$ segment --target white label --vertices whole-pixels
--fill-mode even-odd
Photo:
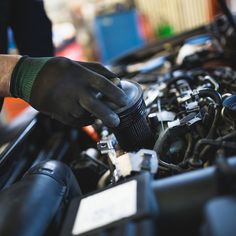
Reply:
[[[137,183],[136,179],[131,181],[106,190],[102,192],[89,196],[81,200],[72,231],[72,235],[78,235],[97,228],[136,214],[137,210]]]

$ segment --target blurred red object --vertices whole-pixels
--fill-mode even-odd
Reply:
[[[98,134],[94,128],[93,126],[89,125],[90,126],[86,126],[82,128],[91,138],[92,139],[96,142],[99,142],[100,140],[100,138]]]
[[[24,101],[25,100],[15,98],[7,97],[4,100],[3,109],[4,115],[6,119],[7,122],[9,122],[16,118],[19,115],[28,107],[29,107],[29,104]]]
[[[139,25],[141,33],[143,37],[146,41],[153,41],[155,39],[155,35],[152,27],[148,18],[144,13],[140,12],[139,13]]]

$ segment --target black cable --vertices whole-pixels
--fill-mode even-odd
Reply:
[[[210,88],[206,89],[199,90],[199,97],[208,97],[212,98],[215,102],[217,104],[220,106],[222,105],[222,101],[221,96],[218,92],[212,89],[208,89]]]
[[[236,137],[236,131],[233,132],[229,134],[224,136],[225,137],[220,137],[215,140],[221,140],[223,141],[229,139],[233,137]],[[210,148],[210,146],[208,146],[204,148],[201,152],[199,156],[202,161],[203,159],[203,158],[209,150]]]
[[[207,138],[199,140],[195,146],[194,149],[192,158],[193,160],[193,162],[197,162],[202,159],[200,158],[199,157],[199,152],[200,148],[204,145],[209,145],[218,147],[222,147],[227,148],[236,149],[236,142],[229,142],[225,140],[235,137],[236,137],[236,131],[235,131],[222,137],[216,138],[218,139],[207,139]]]
[[[218,107],[216,107],[214,118],[210,129],[206,137],[206,138],[211,139],[213,139],[215,135],[216,128],[220,117],[220,108]]]
[[[193,139],[191,134],[189,133],[186,134],[187,143],[188,143],[186,151],[184,156],[183,161],[184,162],[187,160],[192,150],[193,143]]]
[[[180,167],[174,164],[168,163],[160,159],[159,160],[160,165],[163,165],[165,167],[179,172],[183,172],[184,170]]]

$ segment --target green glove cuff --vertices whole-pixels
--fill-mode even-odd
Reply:
[[[16,65],[14,69],[11,77],[10,90],[11,94],[15,97],[18,97],[23,99],[28,102],[29,102],[31,94],[32,87],[36,78],[38,74],[46,63],[51,59],[50,57],[38,58],[32,58],[27,56],[23,56]]]

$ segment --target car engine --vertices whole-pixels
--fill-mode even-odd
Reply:
[[[225,17],[219,17],[210,27],[212,34],[202,34],[185,39],[185,44],[173,47],[168,51],[160,52],[144,62],[138,62],[128,65],[124,68],[118,68],[123,75],[121,85],[130,100],[128,106],[116,111],[122,121],[118,128],[110,129],[99,124],[95,127],[101,139],[97,147],[98,155],[106,156],[115,168],[110,170],[110,174],[116,179],[129,176],[134,172],[139,172],[143,170],[150,171],[156,179],[178,174],[213,165],[218,158],[225,158],[235,155],[235,126],[236,112],[235,108],[236,100],[235,90],[236,86],[236,72],[230,58],[233,55],[226,55],[225,50],[226,45],[222,44],[214,31],[217,25],[225,21]],[[191,54],[183,56],[187,52],[193,50]],[[227,27],[220,25],[226,31]]]
[[[123,235],[157,235],[171,235],[175,234],[190,235],[234,235],[234,231],[229,213],[235,214],[235,205],[228,202],[234,192],[233,181],[235,174],[235,169],[236,137],[235,125],[236,117],[236,73],[234,61],[235,55],[235,43],[236,35],[235,26],[227,15],[217,17],[215,21],[203,29],[194,30],[188,35],[184,34],[178,38],[165,41],[160,45],[143,52],[141,51],[120,59],[113,63],[112,69],[121,76],[120,86],[126,92],[129,102],[127,106],[121,109],[114,109],[120,117],[121,123],[117,128],[109,129],[99,121],[93,126],[100,138],[96,148],[88,149],[83,152],[89,162],[93,159],[99,170],[104,169],[96,185],[100,188],[107,188],[131,179],[137,180],[144,190],[138,190],[141,202],[150,203],[149,210],[142,205],[142,220],[136,222],[136,233]],[[130,228],[130,221],[135,221],[136,217],[131,218],[119,226],[110,224],[121,233],[124,226]],[[150,189],[154,189],[158,205],[152,204]],[[153,211],[157,213],[154,222],[144,215],[155,215]],[[228,193],[227,197],[218,197],[222,194]],[[145,178],[147,172],[150,179]]]
[[[236,43],[236,23],[223,1],[219,1],[225,14],[217,17],[212,23],[148,46],[119,58],[108,67],[120,77],[119,85],[125,92],[128,99],[127,106],[118,109],[114,104],[109,104],[120,117],[120,126],[113,128],[106,127],[99,119],[92,125],[81,129],[69,128],[40,114],[35,115],[24,127],[13,134],[7,129],[8,136],[1,137],[0,170],[0,187],[4,189],[19,181],[28,169],[43,161],[57,160],[65,163],[72,171],[83,193],[68,203],[60,224],[60,231],[55,235],[123,235],[127,236],[146,235],[197,235],[228,236],[235,235],[236,200],[235,196],[236,156]],[[49,169],[43,169],[46,173]]]

